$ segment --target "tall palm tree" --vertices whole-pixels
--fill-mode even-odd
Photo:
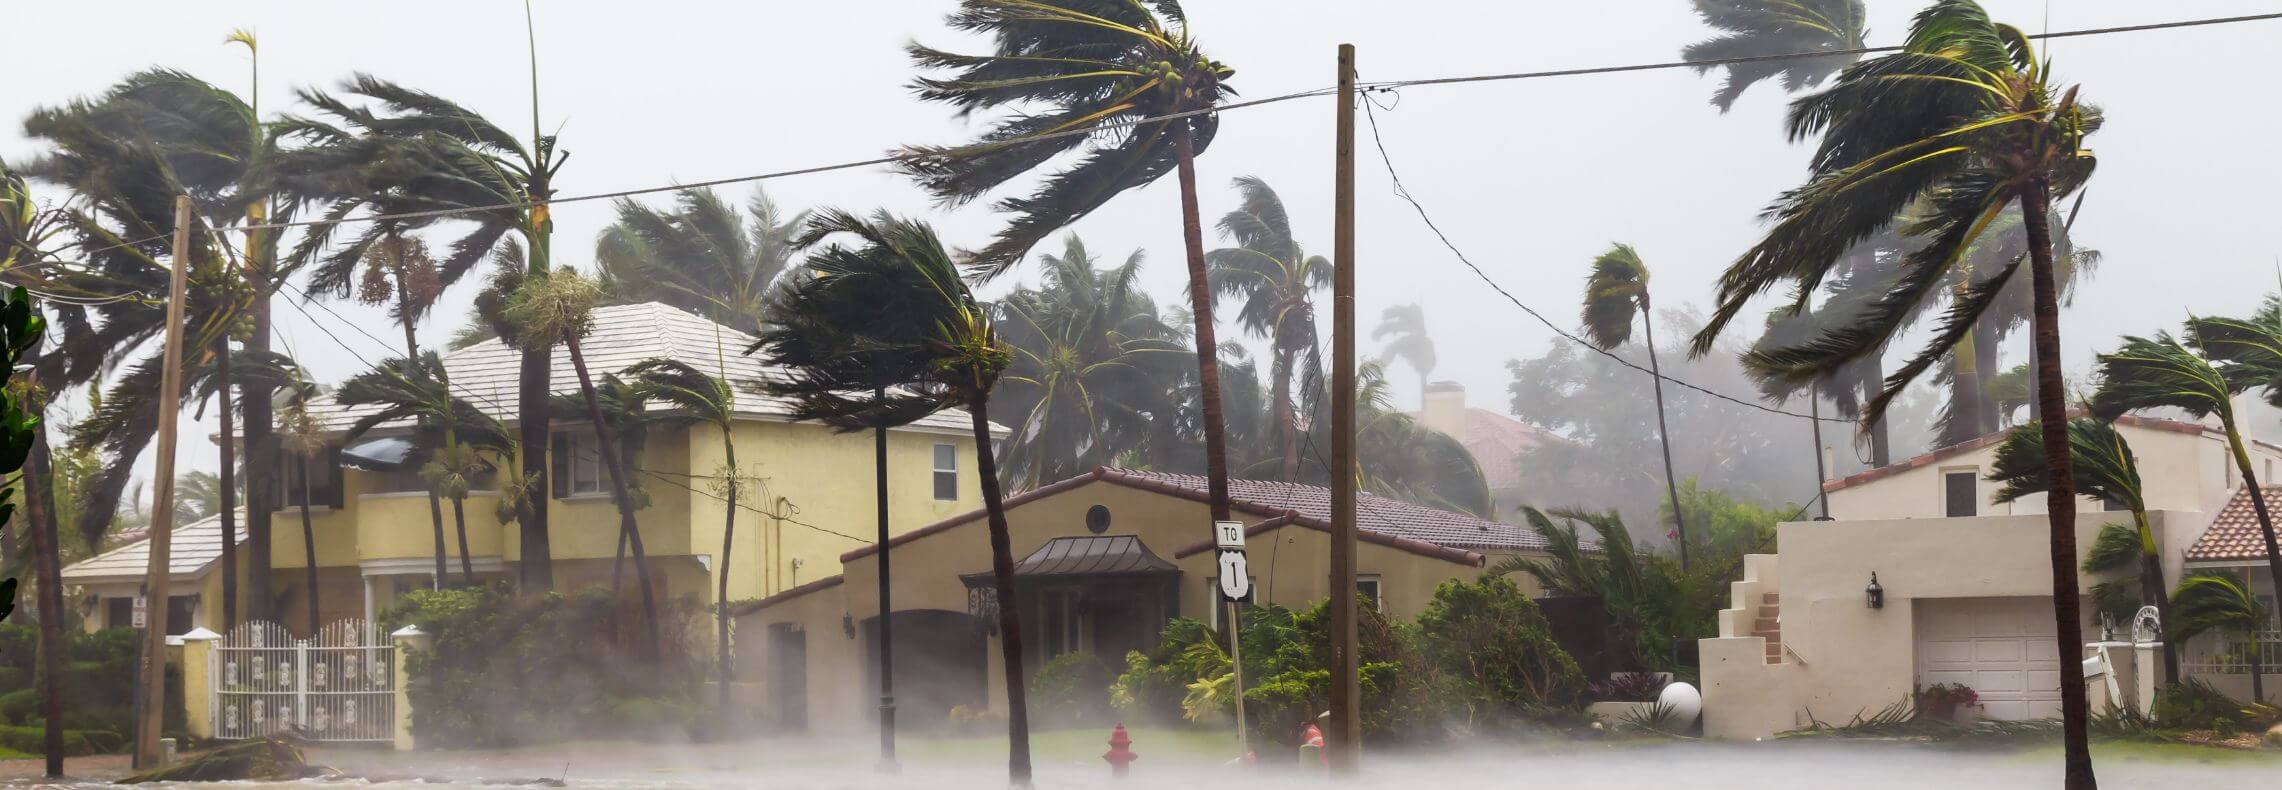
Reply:
[[[1642,326],[1642,343],[1650,363],[1665,477],[1674,520],[1673,534],[1682,570],[1688,567],[1689,545],[1673,467],[1662,386],[1663,379],[1653,337],[1653,309],[1648,288],[1649,271],[1635,250],[1628,245],[1617,243],[1594,260],[1592,271],[1587,281],[1582,323],[1587,340],[1606,351],[1630,341],[1636,315]]]
[[[625,371],[649,397],[679,410],[682,420],[710,425],[721,434],[725,462],[717,477],[721,483],[724,502],[724,529],[718,563],[715,615],[719,702],[724,718],[730,713],[733,672],[730,637],[729,583],[736,515],[744,475],[737,463],[733,423],[737,397],[724,376],[713,376],[677,360],[658,358],[640,362]]]
[[[792,251],[789,242],[807,216],[805,212],[789,217],[756,186],[742,213],[709,188],[687,189],[675,193],[675,208],[663,211],[627,198],[616,202],[617,220],[600,234],[596,244],[597,274],[609,299],[626,303],[661,301],[747,333],[759,331],[768,292],[779,276],[789,268]]]
[[[615,372],[605,372],[595,384],[595,400],[599,405],[604,423],[610,428],[621,462],[631,463],[640,457],[650,429],[656,423],[682,420],[674,416],[649,410],[649,391]],[[553,415],[556,419],[573,422],[584,421],[591,417],[583,390],[552,396]],[[622,589],[629,538],[622,530],[618,535],[611,572],[611,591],[615,595]],[[639,511],[649,508],[651,501],[633,467],[621,468],[634,510]]]
[[[1159,429],[1171,427],[1175,410],[1168,382],[1182,380],[1181,363],[1189,359],[1176,330],[1158,317],[1155,303],[1134,284],[1144,258],[1138,250],[1121,265],[1100,270],[1082,242],[1072,234],[1060,255],[1041,254],[1043,284],[1039,288],[1016,290],[997,305],[1000,334],[1015,355],[996,396],[1002,414],[1019,415],[1003,445],[1007,483],[1020,490],[1071,477],[1098,466],[1114,464],[1119,453],[1146,449]]]
[[[2164,332],[2152,339],[2126,335],[2119,350],[2096,357],[2100,383],[2089,404],[2094,415],[2109,421],[2128,411],[2169,406],[2184,411],[2198,419],[2217,418],[2228,440],[2229,452],[2249,496],[2268,550],[2269,570],[2282,590],[2282,558],[2275,555],[2276,533],[2266,494],[2250,458],[2233,401],[2234,396],[2261,382],[2259,368],[2239,363],[2223,369]],[[2238,355],[2248,353],[2240,342],[2227,342],[2221,346]],[[2223,325],[2213,324],[2209,336],[2233,338],[2221,331]]]
[[[1389,306],[1383,312],[1381,322],[1372,330],[1373,341],[1387,342],[1380,354],[1380,361],[1384,363],[1401,359],[1418,374],[1422,402],[1430,375],[1437,363],[1433,341],[1428,333],[1422,304],[1412,304]]]
[[[2230,385],[2243,389],[2258,388],[2264,391],[2270,404],[2282,403],[2282,295],[2270,295],[2258,311],[2246,319],[2219,317],[2191,318],[2187,323],[2188,334],[2198,351],[2221,363],[2221,372]],[[2269,517],[2261,517],[2260,524],[2270,572],[2274,579],[2282,580],[2282,549]],[[2264,490],[2247,476],[2243,479],[2254,493],[2254,503],[2263,506]],[[2238,444],[2235,450],[2238,469],[2246,462],[2247,454]]]
[[[1694,0],[1695,9],[1706,25],[1723,32],[1715,37],[1687,45],[1682,51],[1683,60],[1697,62],[1735,58],[1822,52],[1834,53],[1823,57],[1791,58],[1695,66],[1699,75],[1720,67],[1727,70],[1726,80],[1711,100],[1725,114],[1748,88],[1764,80],[1780,78],[1787,92],[1816,86],[1861,57],[1854,51],[1865,47],[1865,12],[1862,0]]]
[[[1902,51],[1848,66],[1829,88],[1793,101],[1788,126],[1793,140],[1821,135],[1807,184],[1785,193],[1769,210],[1769,232],[1722,275],[1715,312],[1693,341],[1694,354],[1708,353],[1719,335],[1755,297],[1786,284],[1802,300],[1835,271],[1850,248],[1891,225],[1903,210],[1916,205],[1918,217],[1902,227],[1902,236],[1920,241],[1896,285],[1854,324],[1761,356],[1782,374],[1804,383],[1885,346],[1916,305],[1928,298],[2003,208],[2017,202],[2024,217],[2033,300],[2032,337],[2039,382],[2038,408],[2055,477],[2047,494],[2057,645],[2081,644],[2074,527],[2075,498],[2064,428],[2054,244],[2049,215],[2056,197],[2071,194],[2089,178],[2096,162],[2082,142],[2100,126],[2101,113],[2077,100],[2077,88],[2055,86],[2049,63],[2020,29],[1993,21],[1973,0],[1938,0],[1917,15]],[[1886,389],[1864,405],[1864,418],[1876,421],[1894,397],[1954,347],[2020,268],[2018,259],[1980,279],[1949,308],[1924,349],[1888,378]],[[2066,785],[2073,790],[2096,785],[2087,744],[2088,710],[2079,662],[2064,654],[2060,658]]]
[[[543,274],[526,276],[504,307],[504,316],[516,326],[521,350],[528,354],[535,348],[548,352],[558,343],[567,349],[598,438],[597,445],[619,515],[621,537],[631,549],[648,635],[645,650],[652,659],[660,655],[658,610],[652,581],[628,483],[612,423],[606,421],[581,345],[592,325],[592,310],[601,294],[600,288],[591,280],[566,267]],[[521,444],[526,455],[532,445],[527,440]]]
[[[2161,551],[2148,518],[2141,480],[2130,445],[2112,424],[2095,419],[2075,418],[2067,425],[2074,479],[2078,493],[2120,506],[2131,514],[2129,558],[2138,564],[2141,605],[2155,606],[2163,623],[2171,621],[2171,605],[2167,598]],[[2034,421],[2013,429],[1997,449],[1987,479],[2002,484],[1992,501],[2006,504],[2048,489],[2050,482],[2042,426]],[[2085,563],[2085,571],[2107,570],[2117,566],[2115,552],[2095,549]],[[2165,642],[2166,682],[2177,682],[2175,644]]]
[[[2248,647],[2245,655],[2252,684],[2253,703],[2264,703],[2261,631],[2272,619],[2272,615],[2244,581],[2226,572],[2201,571],[2188,575],[2173,593],[2173,608],[2177,613],[2177,620],[2167,620],[2168,641],[2183,642],[2208,631],[2224,629],[2239,629],[2244,632]]]
[[[1547,594],[1598,598],[1608,614],[1608,645],[1633,666],[1664,666],[1670,651],[1658,646],[1675,632],[1668,627],[1681,590],[1678,575],[1656,569],[1656,557],[1635,545],[1621,518],[1613,511],[1598,513],[1571,509],[1543,510],[1525,505],[1519,510],[1525,522],[1547,539],[1547,553],[1543,559],[1516,555],[1485,568],[1485,575],[1528,574]],[[1579,533],[1589,527],[1598,545],[1589,544]]]
[[[279,470],[273,406],[275,385],[267,375],[236,378],[243,450],[243,490],[250,573],[247,595],[250,619],[274,619],[271,565],[275,486],[274,479]],[[252,295],[243,347],[251,356],[273,358],[271,304],[279,278],[292,273],[279,268],[278,246],[282,233],[274,229],[247,230],[242,235],[241,275]],[[261,122],[258,40],[252,31],[240,28],[226,36],[222,45],[242,45],[247,50],[249,71],[246,98],[249,115]],[[257,196],[245,204],[243,221],[246,226],[266,225],[277,212],[272,194],[274,179],[264,176]],[[253,166],[257,172],[266,171],[281,153],[280,138],[266,127]]]
[[[483,467],[473,455],[474,447],[501,448],[508,444],[504,428],[482,410],[454,396],[444,375],[442,358],[432,351],[415,358],[392,358],[344,382],[334,398],[341,406],[378,408],[354,421],[346,435],[352,440],[386,423],[406,421],[414,422],[413,442],[418,451],[409,455],[404,464],[419,463],[429,485],[437,583],[446,581],[448,553],[440,510],[434,504],[440,499],[451,500],[464,585],[475,584],[463,506],[470,489],[469,479]]]
[[[1218,116],[1208,112],[1172,120],[1125,126],[1121,122],[1209,109],[1234,92],[1226,82],[1234,70],[1206,56],[1192,36],[1179,0],[1104,2],[1100,0],[963,0],[947,22],[959,31],[990,36],[992,48],[988,54],[967,55],[914,44],[907,49],[918,68],[951,74],[916,79],[912,85],[921,99],[951,104],[961,117],[994,110],[1010,110],[969,147],[915,146],[902,167],[943,204],[956,205],[971,201],[1074,150],[1086,155],[1047,177],[1034,194],[1000,200],[997,208],[1014,216],[1006,228],[968,261],[982,279],[1008,269],[1045,237],[1094,211],[1115,196],[1177,171],[1195,346],[1211,514],[1215,520],[1229,519],[1228,472],[1216,334],[1193,160],[1208,147],[1217,132]],[[1033,136],[1091,127],[1095,132],[1043,139]]]
[[[275,391],[281,406],[276,409],[277,423],[276,428],[282,450],[298,460],[303,473],[299,477],[298,507],[304,548],[305,584],[308,590],[307,627],[312,635],[321,629],[319,573],[312,510],[310,460],[321,457],[330,442],[323,424],[309,411],[309,401],[321,392],[318,386],[301,378],[297,368],[290,384]]]
[[[1321,376],[1313,300],[1314,293],[1329,286],[1333,267],[1325,257],[1307,255],[1293,235],[1283,203],[1271,187],[1258,177],[1246,176],[1234,180],[1241,199],[1239,207],[1223,216],[1217,226],[1221,234],[1238,245],[1206,253],[1208,279],[1216,296],[1242,299],[1235,319],[1249,334],[1269,340],[1271,354],[1272,406],[1282,455],[1282,480],[1297,481],[1299,474],[1298,410],[1291,387],[1295,371],[1304,355],[1309,377]]]
[[[909,420],[955,406],[968,410],[976,444],[977,472],[986,506],[1008,703],[1010,782],[1028,787],[1031,771],[1022,646],[1010,538],[999,484],[988,412],[990,393],[1014,356],[995,335],[988,308],[971,294],[951,256],[929,225],[879,212],[866,219],[834,209],[820,213],[797,243],[807,249],[844,235],[857,241],[853,246],[836,241],[811,253],[807,265],[780,295],[776,314],[782,323],[763,335],[763,343],[789,364],[787,381],[777,387],[795,400],[794,415],[856,430],[892,419]],[[894,371],[908,376],[892,388],[884,388],[882,377]]]
[[[296,206],[313,206],[320,218],[284,258],[291,266],[309,265],[308,292],[349,297],[370,249],[391,238],[444,223],[465,228],[435,267],[436,289],[449,288],[484,259],[515,258],[527,275],[542,276],[551,270],[551,216],[548,203],[565,157],[554,136],[539,133],[535,99],[530,139],[526,142],[472,110],[444,98],[365,74],[357,74],[340,84],[341,95],[305,89],[298,96],[317,113],[281,120],[280,132],[303,144],[278,161],[280,190]],[[550,437],[551,348],[520,347],[517,410],[519,458],[545,458]],[[521,585],[528,592],[553,588],[547,497],[527,497],[518,509]],[[369,222],[346,242],[335,242],[340,226],[363,218],[421,212],[449,212]],[[544,490],[545,463],[526,474],[539,476],[539,490]]]

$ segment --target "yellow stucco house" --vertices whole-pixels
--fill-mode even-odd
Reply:
[[[653,426],[630,465],[650,504],[638,513],[639,526],[661,595],[713,602],[719,570],[728,559],[731,600],[767,597],[840,572],[838,558],[848,550],[875,542],[873,438],[786,419],[782,404],[739,388],[734,438],[743,474],[760,481],[742,492],[732,558],[720,557],[726,510],[716,482],[725,473],[721,431],[710,425]],[[384,425],[351,442],[344,433],[364,412],[339,405],[326,395],[311,410],[340,441],[316,458],[286,460],[272,540],[274,612],[298,633],[310,604],[299,506],[302,475],[310,480],[320,614],[325,621],[371,617],[406,591],[434,585],[436,547],[426,489],[414,465],[402,462],[410,425]],[[557,420],[550,464],[550,549],[558,590],[610,582],[619,521],[587,422]],[[740,354],[753,338],[669,305],[648,303],[598,308],[582,349],[596,378],[651,358],[671,358],[740,382],[771,375],[761,360]],[[900,533],[980,507],[970,418],[953,409],[888,432],[891,532]],[[219,525],[211,519],[175,529],[172,632],[201,626],[219,630]],[[140,540],[64,569],[64,581],[77,589],[89,627],[125,625],[149,555]],[[513,426],[519,353],[494,339],[449,352],[444,358],[456,395]],[[522,557],[517,523],[495,517],[496,492],[478,490],[465,502],[469,560],[479,580],[513,578]],[[576,393],[578,385],[566,353],[557,349],[551,385],[555,393]],[[453,582],[462,570],[449,502],[445,502],[446,554]]]
[[[1167,619],[1180,615],[1219,622],[1217,566],[1204,477],[1192,475],[1104,468],[1011,497],[1006,502],[1028,670],[1064,653],[1081,652],[1117,663],[1128,650],[1152,647]],[[923,731],[944,724],[953,706],[1004,711],[1004,670],[999,649],[986,514],[978,509],[902,534],[889,542],[898,727]],[[779,726],[828,732],[860,728],[876,710],[879,549],[867,545],[840,554],[841,572],[738,607],[736,618],[738,677],[748,700]],[[1358,588],[1391,618],[1414,619],[1444,580],[1477,577],[1488,564],[1516,554],[1543,558],[1546,541],[1534,530],[1363,493],[1358,495]],[[1247,526],[1247,552],[1254,601],[1301,608],[1328,597],[1329,492],[1320,486],[1232,479],[1229,489],[1235,518]],[[1532,580],[1516,578],[1534,596]]]

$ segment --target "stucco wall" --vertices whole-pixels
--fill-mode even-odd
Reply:
[[[2168,429],[2123,423],[2117,426],[2132,449],[2139,468],[2149,510],[2215,513],[2240,481],[2223,438],[2210,434],[2190,434]],[[1828,492],[1831,514],[1836,520],[1944,518],[1945,496],[1943,478],[1946,472],[1971,470],[1984,477],[1991,468],[1996,446],[1990,445]],[[1980,515],[2021,515],[2047,512],[2041,495],[2001,505],[1990,501],[2000,486],[1984,479],[1979,481]],[[2282,455],[2262,444],[2249,445],[2255,469],[2263,470],[2266,464]],[[2078,504],[2079,512],[2098,512],[2101,503],[2087,498]]]

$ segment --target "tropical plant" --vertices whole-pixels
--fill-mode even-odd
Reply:
[[[534,348],[548,355],[556,344],[564,346],[571,361],[598,438],[596,443],[620,518],[620,538],[631,549],[648,636],[646,655],[654,659],[662,655],[661,632],[654,588],[627,480],[627,473],[611,423],[605,419],[581,345],[592,326],[592,311],[601,293],[595,282],[566,267],[549,272],[525,276],[502,310],[504,318],[516,329],[519,347],[528,355]],[[520,444],[526,454],[533,445],[527,439]]]
[[[734,669],[731,652],[729,586],[736,515],[745,472],[738,466],[734,436],[735,393],[728,383],[723,362],[723,376],[710,375],[676,359],[654,358],[636,364],[625,371],[649,399],[665,403],[678,411],[677,418],[688,422],[708,424],[721,434],[725,462],[718,474],[724,500],[724,525],[717,578],[715,613],[719,702],[724,718],[731,712],[731,687]]]
[[[2166,621],[2169,641],[2185,642],[2208,631],[2237,630],[2243,632],[2247,645],[2243,656],[2251,679],[2253,702],[2264,703],[2265,697],[2263,691],[2260,632],[2272,622],[2272,614],[2253,593],[2246,581],[2227,572],[2199,571],[2186,576],[2172,595],[2172,608],[2177,617]]]
[[[475,584],[463,505],[471,487],[469,479],[485,466],[472,453],[474,447],[502,450],[509,444],[504,428],[477,407],[454,396],[443,373],[444,361],[432,350],[416,358],[391,358],[344,382],[334,398],[343,407],[377,407],[357,419],[346,432],[351,441],[386,423],[413,421],[412,441],[419,450],[402,461],[407,467],[419,463],[424,481],[428,482],[438,584],[447,578],[447,550],[439,500],[451,500],[464,585]]]
[[[310,265],[308,292],[348,297],[369,251],[386,240],[440,224],[466,226],[434,269],[435,290],[448,289],[485,258],[518,260],[527,276],[542,277],[551,270],[551,216],[548,203],[565,156],[554,137],[539,131],[535,67],[531,139],[524,141],[470,109],[449,100],[366,74],[356,74],[338,86],[343,95],[304,89],[299,95],[317,114],[282,119],[280,133],[303,144],[279,160],[280,190],[299,206],[315,206],[320,217],[285,258],[290,266]],[[548,420],[552,348],[523,345],[520,350],[516,420],[519,458],[545,458],[551,434]],[[553,580],[546,497],[528,497],[518,507],[521,582],[527,591],[552,589]],[[342,224],[375,217],[353,238],[335,243]],[[530,471],[544,487],[545,464]]]
[[[763,311],[770,288],[790,266],[790,240],[807,218],[806,211],[788,217],[758,186],[741,213],[710,188],[693,188],[675,192],[673,209],[659,210],[627,198],[616,202],[617,221],[602,231],[596,243],[597,276],[609,301],[623,303],[661,301],[747,333],[758,331],[765,319]]]
[[[2186,324],[2190,339],[2201,353],[2220,363],[2222,374],[2233,387],[2244,389],[2263,389],[2270,404],[2282,404],[2282,295],[2270,295],[2249,319],[2192,317]],[[2282,582],[2282,549],[2271,521],[2264,511],[2264,489],[2246,475],[2244,479],[2259,506],[2261,531],[2271,578]],[[2238,441],[2232,447],[2239,470],[2245,468],[2247,453]]]
[[[623,463],[632,463],[641,457],[650,429],[657,423],[682,421],[679,417],[649,410],[649,391],[619,374],[605,372],[594,387],[595,400],[599,405],[602,419],[615,439],[618,456]],[[551,396],[554,418],[572,422],[590,420],[586,395],[582,390]],[[632,507],[637,511],[645,510],[652,504],[641,478],[634,474],[635,466],[621,468]],[[622,590],[629,536],[622,530],[617,537],[612,566],[610,589],[615,593]]]
[[[1780,78],[1786,92],[1817,86],[1859,58],[1866,36],[1864,3],[1860,0],[1694,0],[1695,11],[1706,25],[1722,32],[1718,36],[1684,46],[1683,59],[1695,64],[1699,75],[1723,67],[1727,72],[1724,83],[1711,100],[1725,114],[1749,87],[1765,80]],[[1769,59],[1734,63],[1705,63],[1701,62],[1761,56]],[[1832,53],[1818,57],[1773,58],[1780,55],[1803,55],[1820,52]]]
[[[1025,490],[1117,462],[1118,453],[1144,450],[1162,434],[1174,426],[1171,382],[1182,379],[1181,363],[1189,359],[1175,331],[1157,316],[1154,302],[1134,284],[1144,258],[1137,251],[1116,267],[1100,269],[1082,242],[1072,234],[1060,255],[1042,254],[1043,282],[1038,288],[1017,290],[998,303],[998,328],[1015,357],[994,397],[1004,414],[1019,415],[1003,444],[1009,485]]]
[[[971,146],[916,146],[907,150],[902,167],[941,202],[954,206],[976,199],[1075,150],[1085,156],[1051,175],[1030,196],[1005,198],[997,206],[1014,219],[969,261],[981,279],[1006,270],[1047,236],[1089,214],[1115,196],[1177,171],[1198,376],[1197,383],[1212,518],[1229,519],[1228,470],[1216,328],[1204,250],[1194,160],[1214,139],[1219,119],[1209,110],[1234,91],[1226,82],[1234,70],[1206,56],[1192,36],[1179,0],[1105,2],[1101,0],[963,0],[947,21],[954,30],[990,36],[992,47],[988,54],[967,55],[914,44],[907,49],[918,68],[950,75],[915,79],[913,86],[921,99],[953,105],[962,117],[994,110],[1008,111]],[[1132,124],[1143,119],[1178,115],[1166,120]]]
[[[2140,600],[2133,602],[2124,619],[2141,605],[2157,606],[2160,621],[2169,622],[2172,617],[2162,565],[2162,555],[2148,517],[2141,479],[2129,444],[2113,425],[2096,419],[2078,418],[2070,420],[2066,430],[2071,445],[2072,473],[2077,492],[2120,507],[2130,513],[2133,522],[2123,529],[2103,528],[2082,566],[2086,572],[2108,571],[2137,564]],[[2046,490],[2050,486],[2042,426],[2033,421],[2012,430],[1997,449],[1987,479],[2001,484],[1992,501],[2006,504]],[[2164,642],[2166,683],[2177,683],[2177,646]],[[2095,587],[2095,600],[2108,597]]]
[[[175,486],[174,517],[177,523],[191,523],[220,513],[222,496],[219,479],[214,473],[202,471],[191,471],[177,476]]]
[[[1306,254],[1294,236],[1282,200],[1264,180],[1248,175],[1234,180],[1241,199],[1238,208],[1221,217],[1217,226],[1222,236],[1238,245],[1206,253],[1207,279],[1215,296],[1242,300],[1234,318],[1247,333],[1270,342],[1272,393],[1270,397],[1281,455],[1281,480],[1299,480],[1299,422],[1292,381],[1304,363],[1308,380],[1322,376],[1313,295],[1329,286],[1333,267],[1325,257]]]
[[[2242,423],[2233,401],[2235,395],[2262,383],[2258,366],[2237,363],[2223,369],[2165,332],[2152,339],[2126,335],[2119,350],[2095,358],[2100,382],[2088,405],[2093,415],[2108,421],[2132,410],[2163,407],[2177,408],[2199,419],[2216,418],[2228,441],[2229,453],[2249,497],[2268,552],[2269,569],[2277,583],[2282,583],[2282,558],[2275,555],[2276,533],[2264,486],[2260,482],[2243,438]],[[2239,351],[2243,346],[2231,344],[2226,347]]]
[[[28,380],[18,370],[18,362],[38,358],[37,350],[46,332],[46,320],[26,289],[19,284],[0,294],[0,366],[0,377],[8,385],[0,391],[0,474],[21,471],[24,486],[0,491],[0,530],[13,520],[18,504],[11,495],[22,489],[35,557],[41,621],[39,644],[52,658],[41,661],[40,673],[47,677],[42,707],[45,768],[49,776],[62,775],[63,728],[61,704],[62,589],[55,553],[55,526],[43,486],[47,476],[46,430],[42,416],[44,395],[38,390],[36,370]],[[19,581],[12,577],[0,581],[0,620],[14,611]],[[0,247],[0,272],[23,259],[22,248]],[[8,183],[0,170],[0,187],[21,196],[21,182]],[[13,212],[14,206],[0,206],[0,211]],[[0,224],[17,225],[13,221],[0,220]]]
[[[1389,306],[1383,311],[1381,321],[1372,331],[1372,340],[1386,343],[1378,357],[1383,365],[1399,359],[1406,363],[1418,375],[1422,399],[1431,374],[1437,363],[1434,344],[1427,330],[1425,316],[1421,303]]]
[[[1609,615],[1607,643],[1618,666],[1662,670],[1675,670],[1671,642],[1702,631],[1679,628],[1686,615],[1687,582],[1666,561],[1636,547],[1622,521],[1613,512],[1597,513],[1524,507],[1520,510],[1526,523],[1545,537],[1549,545],[1544,560],[1517,555],[1487,567],[1484,576],[1502,576],[1519,572],[1532,577],[1547,595],[1597,598]],[[1580,532],[1588,528],[1596,538],[1586,539]]]
[[[1723,274],[1713,317],[1694,340],[1694,353],[1708,353],[1720,333],[1756,297],[1784,283],[1803,301],[1835,270],[1847,252],[1915,207],[1902,235],[1924,242],[1907,255],[1908,265],[1894,287],[1855,323],[1761,356],[1774,373],[1804,383],[1884,346],[1914,307],[1938,287],[2006,205],[2017,203],[2024,218],[2033,300],[2033,356],[2038,366],[2038,406],[2052,468],[2068,470],[2060,371],[2054,243],[2050,219],[2055,198],[2071,194],[2089,178],[2095,161],[2083,142],[2102,123],[2099,111],[2078,101],[2076,88],[2055,85],[2050,65],[2023,31],[1994,21],[1973,0],[1939,0],[1917,15],[1901,51],[1848,66],[1828,88],[1794,101],[1788,122],[1793,140],[1821,135],[1807,183],[1784,194],[1766,213],[1772,224],[1767,234]],[[1888,378],[1885,390],[1865,404],[1864,417],[1876,420],[1899,393],[1964,338],[2021,267],[2017,258],[1975,280],[1950,306],[1925,347]],[[2081,644],[2073,485],[2064,478],[2053,480],[2047,496],[2058,645]],[[2090,788],[2095,782],[2085,738],[2088,711],[2079,664],[2065,654],[2060,662],[2065,741],[2064,768],[2068,788]]]
[[[1470,710],[1516,715],[1537,707],[1574,708],[1582,701],[1587,684],[1573,657],[1553,638],[1547,618],[1513,581],[1502,575],[1487,575],[1475,581],[1444,580],[1417,619],[1423,652],[1458,689],[1457,695]]]
[[[908,422],[953,406],[967,409],[976,445],[977,474],[986,509],[1008,702],[1010,780],[1027,786],[1031,775],[1025,673],[1012,549],[996,465],[988,409],[992,389],[1013,358],[995,333],[988,309],[971,294],[950,254],[928,224],[878,212],[866,219],[837,209],[821,212],[797,240],[796,247],[812,250],[806,264],[777,296],[772,323],[758,343],[788,374],[767,386],[793,401],[792,415],[850,430]],[[884,564],[888,549],[883,540],[879,555]],[[826,241],[849,236],[856,244]]]
[[[1595,259],[1587,281],[1581,321],[1588,341],[1606,352],[1630,341],[1635,315],[1642,325],[1642,344],[1649,358],[1667,491],[1675,520],[1673,534],[1682,570],[1688,566],[1689,547],[1684,516],[1680,511],[1677,479],[1673,470],[1668,423],[1665,416],[1662,375],[1653,337],[1653,309],[1648,288],[1650,272],[1634,249],[1619,242]]]
[[[1375,360],[1359,366],[1356,377],[1358,485],[1363,490],[1401,500],[1488,517],[1493,515],[1487,483],[1476,459],[1458,439],[1418,424],[1416,419],[1393,408],[1383,369]],[[1315,398],[1312,426],[1330,426],[1329,398]],[[1320,457],[1309,482],[1326,483],[1327,466]]]

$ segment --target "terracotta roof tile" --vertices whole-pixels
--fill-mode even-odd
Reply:
[[[2265,560],[2267,553],[2264,538],[2257,519],[2254,504],[2249,496],[2250,488],[2245,486],[2238,489],[2186,554],[2186,560],[2192,561]],[[2282,487],[2264,486],[2267,502],[2270,507],[2282,505]]]

